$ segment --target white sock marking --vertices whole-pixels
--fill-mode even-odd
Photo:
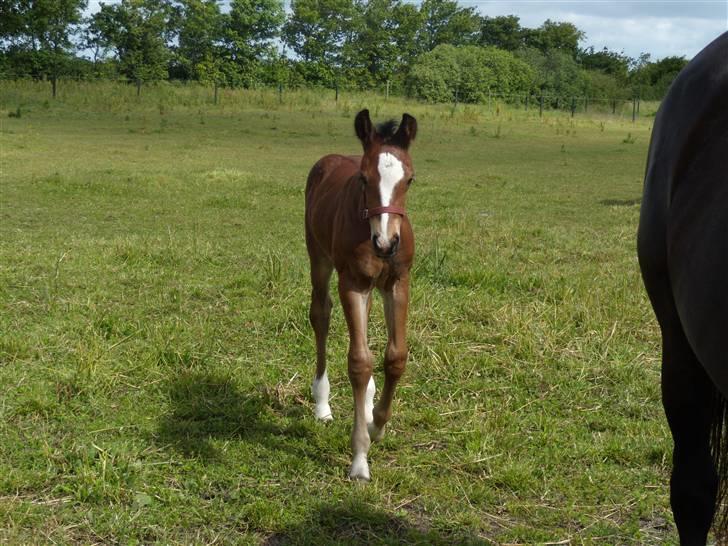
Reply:
[[[316,418],[321,420],[328,421],[333,419],[331,409],[329,404],[330,386],[326,371],[320,378],[314,378],[312,385],[311,390],[315,403],[315,408],[314,410]]]
[[[365,411],[367,424],[373,423],[373,418],[374,398],[376,389],[373,377],[370,377],[366,392],[365,407]]]
[[[369,481],[370,477],[369,467],[367,461],[367,457],[366,453],[356,453],[353,458],[352,464],[350,468],[349,475],[350,479],[355,479]]]

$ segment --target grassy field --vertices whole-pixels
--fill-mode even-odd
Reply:
[[[652,118],[646,108],[637,124],[622,116],[527,112],[502,105],[438,107],[345,93],[337,104],[325,93],[278,94],[267,91],[225,91],[215,106],[208,89],[167,86],[145,90],[138,101],[134,89],[107,84],[62,86],[57,102],[42,85],[0,83],[0,541],[4,543],[478,544],[676,544],[668,497],[671,443],[660,404],[658,331],[641,284],[634,248],[644,164]],[[408,111],[419,119],[419,135],[412,150],[417,176],[407,202],[418,242],[410,315],[410,359],[385,440],[369,452],[373,479],[367,486],[347,481],[352,402],[345,366],[347,337],[340,307],[334,307],[329,355],[335,422],[325,425],[314,421],[309,389],[314,367],[314,345],[308,321],[309,283],[303,232],[303,190],[308,169],[322,154],[358,152],[352,117],[364,106],[379,120]],[[369,327],[374,353],[380,356],[386,336],[378,297]]]

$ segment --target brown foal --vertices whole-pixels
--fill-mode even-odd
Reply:
[[[326,342],[332,305],[328,287],[333,268],[337,269],[339,294],[349,331],[348,372],[354,395],[354,424],[351,441],[354,458],[348,474],[353,479],[370,480],[367,456],[371,441],[380,440],[392,412],[391,408],[396,385],[404,371],[407,358],[406,327],[409,292],[409,274],[414,254],[414,239],[411,225],[405,211],[406,193],[414,174],[408,149],[416,134],[417,124],[412,116],[404,114],[397,130],[393,121],[374,128],[366,109],[355,117],[355,131],[365,150],[362,156],[327,155],[316,163],[309,174],[306,189],[305,233],[311,268],[312,296],[310,319],[315,334],[317,353],[317,366],[312,388],[316,418],[323,420],[333,419],[329,404],[329,383],[326,371]],[[368,346],[367,327],[372,291],[376,286],[383,297],[388,340],[384,356],[385,386],[378,402],[374,407],[373,356]]]

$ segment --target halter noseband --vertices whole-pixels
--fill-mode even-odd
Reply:
[[[368,208],[364,208],[362,212],[362,219],[365,220],[371,217],[379,215],[386,213],[396,214],[403,217],[406,216],[406,212],[403,208],[395,206],[379,206],[381,207]]]

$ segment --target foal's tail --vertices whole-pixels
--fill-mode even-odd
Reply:
[[[711,424],[711,435],[710,442],[712,455],[719,482],[713,525],[713,529],[717,540],[717,544],[723,544],[728,538],[728,499],[728,401],[718,388],[714,386],[714,413]]]

